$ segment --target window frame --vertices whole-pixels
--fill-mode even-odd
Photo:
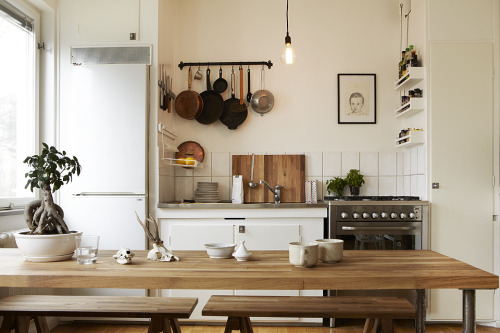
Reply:
[[[40,80],[40,50],[38,47],[41,39],[40,34],[41,29],[40,20],[41,15],[39,10],[23,0],[6,0],[6,2],[18,9],[34,20],[32,33],[34,37],[33,39],[34,55],[34,106],[34,134],[32,145],[33,143],[33,154],[38,154],[40,150],[39,149],[40,141],[39,137],[40,133],[40,96],[39,92]],[[22,209],[29,202],[40,198],[41,194],[39,189],[33,189],[33,196],[25,197],[0,198],[0,211],[7,210]]]

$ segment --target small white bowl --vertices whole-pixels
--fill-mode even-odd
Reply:
[[[247,253],[243,255],[235,255],[236,253],[233,254],[233,255],[237,260],[238,261],[247,261],[248,259],[252,254],[253,253]]]
[[[236,247],[236,244],[232,243],[207,243],[209,244],[205,244],[205,246],[207,250],[207,254],[208,254],[210,258],[231,258],[233,252],[235,247]]]

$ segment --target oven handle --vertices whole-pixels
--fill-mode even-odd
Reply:
[[[349,231],[404,231],[415,230],[416,228],[415,226],[399,227],[360,227],[342,226],[342,230]]]

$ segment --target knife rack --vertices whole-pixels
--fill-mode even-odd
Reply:
[[[249,65],[247,66],[254,65],[258,65],[267,66],[270,70],[273,65],[273,64],[270,60],[268,61],[263,61],[253,62],[249,61],[231,62],[189,62],[185,63],[181,61],[178,66],[181,70],[186,66],[202,66],[206,67],[215,66],[234,66],[234,65],[238,66]]]

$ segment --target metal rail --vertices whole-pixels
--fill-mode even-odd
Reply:
[[[270,70],[273,65],[273,64],[270,60],[268,61],[261,61],[253,62],[249,61],[231,62],[187,62],[185,63],[181,61],[178,66],[181,70],[186,66],[208,66],[206,67],[213,66],[225,66],[238,65],[236,66],[242,65],[240,66],[247,65],[264,65],[268,67]]]

